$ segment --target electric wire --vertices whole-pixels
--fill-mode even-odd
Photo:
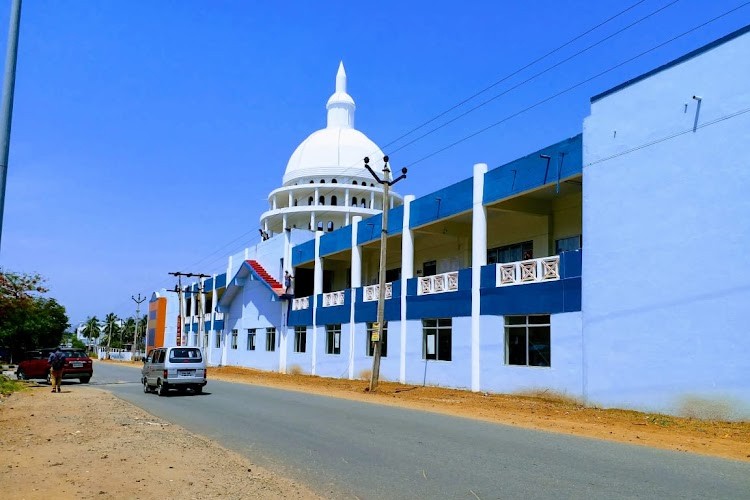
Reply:
[[[728,15],[750,4],[750,2],[746,2],[692,28],[661,43],[611,67],[605,70],[547,97],[500,120],[482,128],[462,138],[419,159],[408,164],[407,167],[411,167],[466,141],[539,106],[571,91],[593,80],[664,46]]]
[[[746,2],[687,31],[577,84],[540,101],[524,109],[433,152],[407,165],[411,167],[509,120],[578,87],[615,69],[703,27],[750,4]],[[612,16],[517,70],[490,85],[404,134],[398,138],[388,143],[386,147],[411,134],[491,89],[515,75],[558,51],[614,19],[631,10],[646,0],[641,0]],[[664,6],[571,56],[549,68],[531,77],[522,83],[526,83],[532,79],[558,66],[595,46],[600,44],[609,39],[678,2],[680,0],[675,0]],[[498,95],[444,124],[440,128],[473,111],[521,85],[521,83]],[[250,230],[237,237],[201,259],[197,261],[195,265],[202,262],[252,231]],[[394,152],[402,149],[437,130],[433,129],[426,134],[398,148]],[[337,190],[333,189],[323,192],[322,196],[328,195]],[[247,244],[251,244],[260,239],[257,235]],[[333,213],[333,211],[324,211],[317,214],[322,215]],[[212,263],[219,259],[214,259],[208,263]],[[352,169],[355,164],[345,170]],[[220,259],[227,258],[223,254]]]

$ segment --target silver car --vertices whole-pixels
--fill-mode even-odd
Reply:
[[[191,389],[197,394],[201,393],[207,382],[207,373],[205,361],[200,349],[195,347],[164,347],[152,350],[144,361],[144,365],[142,369],[142,381],[145,394],[155,390],[160,396],[165,396],[170,389],[184,390]]]

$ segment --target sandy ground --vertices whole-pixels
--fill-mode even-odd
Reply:
[[[0,497],[4,499],[81,498],[317,498],[306,487],[264,469],[206,439],[154,417],[102,390],[70,383],[63,386],[63,393],[51,394],[47,385],[31,384],[28,390],[0,400]],[[256,384],[375,403],[413,408],[529,428],[746,461],[750,461],[750,422],[726,422],[674,417],[628,411],[586,408],[573,401],[547,394],[531,396],[509,396],[474,393],[440,388],[381,383],[377,394],[366,393],[366,381],[330,379],[300,375],[284,375],[230,367],[210,368],[209,379]]]

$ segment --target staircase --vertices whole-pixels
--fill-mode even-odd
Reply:
[[[260,276],[272,289],[277,296],[280,296],[284,294],[284,288],[282,284],[269,275],[266,271],[257,261],[253,260],[247,260],[246,262],[248,263],[258,276]]]

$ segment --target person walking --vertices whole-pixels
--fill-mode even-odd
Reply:
[[[59,346],[50,356],[48,360],[50,367],[50,379],[52,387],[52,392],[61,392],[61,382],[65,361],[65,357]]]

